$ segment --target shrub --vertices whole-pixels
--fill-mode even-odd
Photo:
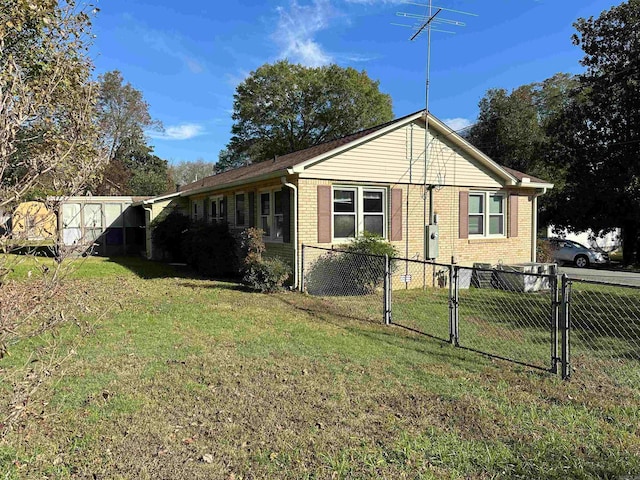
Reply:
[[[164,253],[163,257],[168,256],[168,259],[174,261],[185,261],[183,249],[183,240],[191,225],[191,220],[186,216],[176,211],[173,211],[165,215],[160,216],[152,222],[152,239],[155,247],[161,249]]]
[[[192,222],[183,239],[182,246],[187,263],[200,273],[210,277],[237,277],[239,268],[238,247],[237,239],[230,231],[227,222],[220,222],[208,223],[201,221]]]
[[[282,290],[283,286],[290,276],[291,270],[288,264],[278,257],[263,259],[253,260],[245,264],[243,279],[244,284],[253,289],[264,293],[268,293]]]
[[[554,263],[554,249],[549,241],[544,239],[538,239],[536,249],[536,261],[543,263]]]
[[[374,293],[384,283],[384,254],[391,258],[397,256],[397,249],[379,236],[365,232],[363,236],[355,239],[348,244],[340,251],[330,252],[320,257],[312,266],[307,276],[306,287],[308,292],[315,295],[364,295]],[[391,260],[391,266],[392,272],[395,267],[395,261]]]
[[[243,231],[242,236],[241,248],[244,258],[243,275],[242,280],[245,285],[255,290],[265,293],[273,292],[281,290],[291,274],[291,269],[287,263],[278,257],[264,259],[262,255],[265,250],[265,245],[263,239],[263,230],[251,227]]]

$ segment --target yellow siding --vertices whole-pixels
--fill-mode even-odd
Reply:
[[[301,178],[312,178],[334,180],[347,179],[357,181],[424,184],[424,127],[417,123],[413,123],[384,134],[370,141],[333,156],[310,167],[301,174]],[[445,136],[437,135],[430,140],[427,173],[427,184],[497,188],[503,185],[500,179],[493,173],[489,171],[466,153],[459,150]]]

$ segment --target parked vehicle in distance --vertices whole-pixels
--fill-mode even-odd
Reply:
[[[571,263],[580,268],[586,268],[593,264],[605,264],[609,262],[609,258],[607,253],[601,252],[587,247],[575,241],[561,238],[548,238],[547,240],[550,244],[554,261],[559,264],[566,263]]]

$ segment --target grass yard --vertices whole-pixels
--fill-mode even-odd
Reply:
[[[246,292],[234,284],[189,278],[184,272],[136,259],[109,260],[89,258],[69,276],[69,286],[85,293],[86,304],[78,306],[77,321],[68,323],[55,333],[18,344],[0,363],[0,376],[9,380],[16,369],[32,362],[31,351],[44,358],[54,347],[59,354],[72,352],[67,361],[49,375],[23,411],[16,429],[7,432],[0,442],[0,478],[174,478],[178,479],[303,478],[621,478],[640,474],[640,384],[617,383],[607,378],[577,378],[569,382],[513,364],[488,359],[397,327],[356,320],[327,300],[290,293],[267,295]],[[0,409],[11,401],[12,380],[0,384]],[[26,282],[29,265],[20,265],[11,277]]]

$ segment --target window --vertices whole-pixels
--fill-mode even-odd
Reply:
[[[218,223],[223,222],[225,218],[225,213],[224,211],[225,207],[224,196],[217,196],[209,198],[210,204],[210,221]]]
[[[261,192],[259,195],[259,210],[260,220],[259,227],[263,230],[265,239],[279,241],[283,241],[284,231],[284,221],[283,194],[282,190],[274,190],[276,191]]]
[[[386,221],[385,217],[386,207],[386,190],[378,188],[356,187],[335,187],[333,191],[333,238],[337,239],[350,238],[362,234],[364,231],[386,237]]]
[[[505,236],[505,195],[501,193],[483,192],[469,193],[469,235],[480,236]]]
[[[271,237],[271,192],[265,193],[260,193],[260,226],[264,233],[265,237]]]
[[[235,194],[235,224],[238,226],[245,226],[245,193]]]
[[[193,204],[193,220],[196,221],[198,220],[198,205],[195,201]]]

